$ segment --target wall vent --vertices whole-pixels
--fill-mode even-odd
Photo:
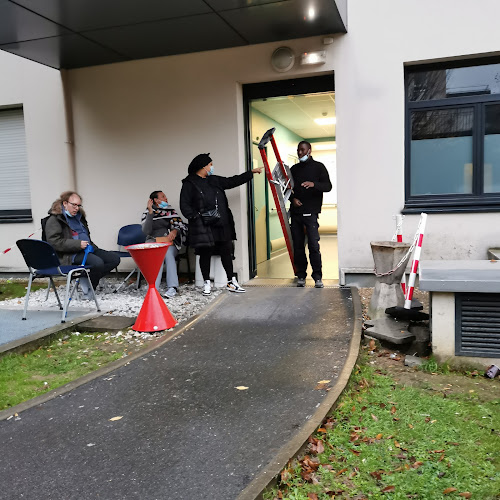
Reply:
[[[456,321],[455,349],[456,355],[466,356],[487,357],[500,357],[500,294],[467,293],[457,293],[455,305]]]

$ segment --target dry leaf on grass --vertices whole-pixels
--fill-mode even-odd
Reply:
[[[119,420],[123,418],[123,416],[115,416],[117,417],[113,417],[108,420],[110,421],[115,421]]]

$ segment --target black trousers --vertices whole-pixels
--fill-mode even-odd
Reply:
[[[89,253],[85,264],[91,267],[89,273],[91,282],[94,289],[96,289],[100,279],[120,264],[120,258],[116,253],[100,249],[94,249],[93,253]],[[84,251],[80,251],[74,258],[74,264],[81,264],[84,256]]]
[[[313,213],[309,215],[302,215],[292,214],[291,223],[291,232],[293,241],[294,257],[294,262],[296,270],[296,274],[298,278],[306,279],[307,274],[306,272],[308,264],[305,249],[305,238],[307,234],[307,242],[309,250],[309,258],[312,269],[312,279],[317,280],[322,278],[322,263],[319,242],[320,238],[319,234],[318,213]]]
[[[201,247],[197,248],[197,253],[200,257],[199,262],[204,282],[210,279],[210,271],[211,255],[220,255],[222,265],[226,273],[228,282],[233,278],[233,248],[232,241],[217,241],[214,247]]]

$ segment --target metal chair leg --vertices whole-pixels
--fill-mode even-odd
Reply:
[[[52,277],[49,278],[50,282],[49,289],[47,290],[50,290],[50,286],[52,286],[54,290],[56,298],[58,302],[59,308],[61,311],[63,308],[63,306],[60,299],[54,282]],[[48,292],[47,294],[47,299],[48,297]]]
[[[119,291],[126,283],[131,276],[133,275],[137,268],[134,268],[127,276],[119,286],[115,289],[113,293],[115,293]]]
[[[25,300],[25,304],[23,313],[22,320],[26,320],[28,306],[30,293],[33,279],[33,273],[30,271],[29,281],[27,289],[27,292]]]

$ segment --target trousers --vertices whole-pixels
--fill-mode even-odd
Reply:
[[[221,263],[226,273],[228,282],[232,279],[233,275],[233,252],[232,241],[218,241],[214,247],[200,247],[196,250],[199,256],[199,263],[204,282],[210,279],[210,271],[211,255],[220,255],[221,259]]]
[[[311,276],[315,280],[322,279],[322,262],[319,242],[320,238],[319,233],[318,213],[312,213],[308,215],[296,214],[292,214],[291,223],[291,231],[293,243],[295,271],[298,278],[306,279],[307,273],[307,269],[308,263],[305,248],[305,238],[307,234],[307,243],[309,251],[309,259],[312,270]]]
[[[177,264],[176,259],[178,252],[176,246],[172,244],[168,248],[165,257],[164,261],[161,266],[159,273],[156,280],[156,288],[159,289],[161,281],[164,265],[166,270],[166,280],[167,288],[177,288],[179,285],[177,270]]]
[[[86,262],[86,265],[90,266],[89,274],[92,285],[95,290],[101,278],[108,274],[112,270],[118,266],[120,262],[120,258],[116,253],[96,248],[93,252],[88,254]],[[75,264],[81,264],[84,257],[84,250],[75,255],[73,262]]]

